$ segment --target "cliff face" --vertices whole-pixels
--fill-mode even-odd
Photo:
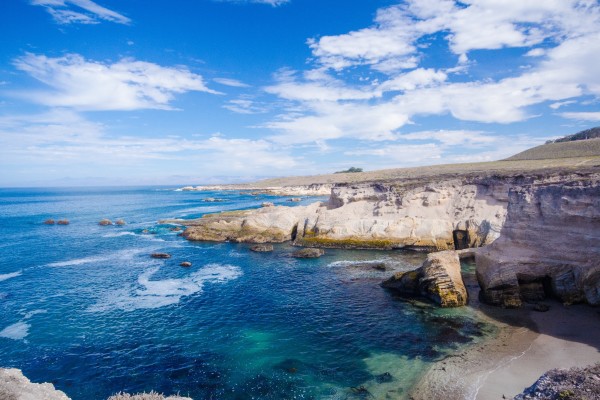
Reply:
[[[23,375],[21,371],[17,369],[6,369],[0,368],[0,399],[7,400],[71,400],[62,391],[56,390],[51,383],[33,383]]]
[[[377,183],[334,187],[328,202],[296,207],[266,207],[261,209],[214,214],[192,221],[177,221],[188,226],[183,236],[191,240],[228,241],[255,243],[293,241],[300,245],[315,247],[365,248],[419,248],[439,250],[482,246],[491,243],[498,237],[506,215],[507,197],[509,183],[500,179],[485,178],[471,181],[451,180],[412,186],[408,188],[392,184],[381,184]]]
[[[525,301],[536,301],[548,296],[556,297],[568,303],[585,301],[594,305],[600,305],[600,174],[574,175],[551,179],[544,179],[510,188],[508,214],[499,239],[489,246],[479,251],[476,256],[477,275],[482,291],[483,300],[489,303],[509,307],[518,307]]]

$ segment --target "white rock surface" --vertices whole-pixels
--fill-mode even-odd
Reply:
[[[0,368],[0,400],[71,400],[63,392],[55,389],[51,383],[33,383],[23,375],[21,371],[17,369],[6,369]]]

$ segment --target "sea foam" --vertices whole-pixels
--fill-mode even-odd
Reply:
[[[22,271],[16,271],[16,272],[5,274],[0,274],[0,282],[22,275]]]
[[[139,276],[136,284],[128,288],[121,289],[111,292],[100,302],[89,308],[90,312],[100,312],[118,309],[126,311],[132,311],[138,309],[158,308],[178,303],[184,297],[201,292],[205,283],[212,282],[225,282],[237,278],[242,275],[240,268],[232,265],[209,264],[201,269],[183,278],[176,278],[157,280],[150,279],[161,269],[158,267],[150,268]]]
[[[4,328],[0,333],[0,337],[16,340],[21,340],[28,336],[31,325],[23,321],[21,321]]]
[[[109,253],[87,257],[74,259],[46,264],[46,266],[53,267],[64,267],[75,266],[94,263],[107,261],[112,260],[123,260],[130,259],[139,254],[145,251],[150,251],[153,249],[141,249],[130,249],[118,251],[113,253]]]

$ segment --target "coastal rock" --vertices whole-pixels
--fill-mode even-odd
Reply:
[[[398,273],[382,283],[382,287],[394,290],[404,295],[411,296],[423,296],[428,298],[443,307],[459,307],[467,304],[467,292],[462,279],[460,261],[457,252],[453,251],[443,251],[429,254],[421,267],[412,271]]]
[[[583,368],[573,368],[565,370],[555,369],[549,371],[543,375],[531,386],[515,397],[514,400],[525,400],[529,399],[534,400],[559,399],[600,399],[600,364]]]
[[[333,187],[328,202],[317,202],[307,206],[288,207],[276,206],[257,209],[207,215],[200,219],[191,221],[178,220],[161,222],[182,224],[187,226],[184,236],[190,240],[225,241],[258,243],[292,241],[297,245],[309,247],[397,249],[395,248],[418,248],[434,250],[444,250],[483,246],[493,242],[499,235],[506,213],[508,182],[498,178],[481,178],[466,180],[452,180],[407,186],[396,183],[372,183]]]
[[[185,262],[182,262],[181,261],[180,266],[185,267],[191,267],[192,265],[192,263],[187,261],[183,261]]]
[[[317,258],[322,256],[325,252],[323,249],[315,248],[306,248],[299,250],[292,253],[292,256],[296,258]]]
[[[299,198],[292,198],[290,199],[286,200],[289,202],[299,202],[303,199]]]
[[[64,392],[55,389],[51,383],[33,383],[23,375],[21,371],[17,369],[4,369],[0,368],[0,399],[5,400],[70,400]]]
[[[152,258],[159,259],[166,259],[171,258],[171,255],[167,253],[152,253],[151,256]]]
[[[126,225],[126,222],[122,219],[120,219],[116,221],[115,224],[121,226]]]
[[[55,220],[53,219],[48,219],[44,221],[44,224],[47,225],[53,225],[55,224]]]
[[[108,219],[103,219],[97,224],[101,226],[106,226],[113,225],[113,222]]]
[[[183,397],[176,395],[167,397],[162,394],[157,393],[153,391],[149,393],[141,393],[132,395],[125,393],[121,393],[111,396],[106,400],[194,400],[188,397]]]
[[[273,207],[274,205],[274,203],[270,202],[263,202],[261,205],[261,207]]]
[[[251,251],[256,252],[272,252],[274,249],[272,244],[258,244],[251,247],[250,248]]]
[[[508,215],[500,237],[491,245],[481,249],[476,254],[476,271],[478,280],[482,289],[481,296],[485,302],[505,307],[520,307],[523,302],[536,302],[547,297],[557,297],[565,303],[586,302],[593,305],[600,305],[600,201],[600,173],[589,176],[572,175],[549,181],[543,180],[511,188],[509,195]]]
[[[57,224],[60,225],[69,225],[70,223],[71,222],[67,219],[61,219],[57,221]]]

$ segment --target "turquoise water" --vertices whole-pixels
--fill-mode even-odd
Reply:
[[[0,367],[19,367],[33,382],[49,381],[75,400],[103,399],[119,391],[135,392],[155,390],[169,394],[178,393],[198,399],[342,399],[365,398],[400,399],[430,363],[460,346],[480,339],[489,330],[469,309],[441,310],[424,303],[403,301],[378,286],[390,274],[355,262],[362,260],[386,260],[396,271],[418,267],[425,256],[419,253],[329,250],[321,259],[299,260],[289,257],[294,248],[286,244],[276,245],[273,253],[252,253],[246,244],[189,243],[157,220],[167,218],[191,218],[222,210],[257,207],[264,201],[296,206],[282,198],[235,193],[181,192],[161,188],[99,189],[0,189]],[[124,219],[128,225],[100,227],[96,224],[101,218]],[[46,218],[69,218],[68,226],[43,225]],[[173,258],[159,261],[148,256],[154,252],[169,252]],[[202,201],[208,197],[224,199],[216,204]],[[183,260],[193,262],[191,269],[178,266]]]

